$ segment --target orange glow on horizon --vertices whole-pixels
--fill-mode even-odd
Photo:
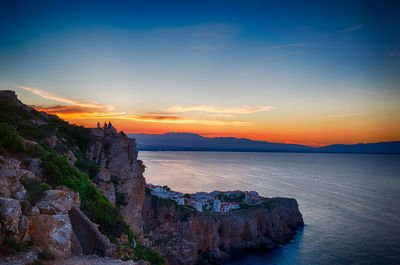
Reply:
[[[87,127],[95,127],[98,122],[102,123],[111,121],[115,125],[117,129],[126,133],[136,133],[159,134],[170,132],[178,132],[195,133],[205,137],[226,137],[245,138],[253,140],[277,143],[297,144],[318,147],[334,144],[346,144],[367,143],[399,140],[398,134],[395,133],[400,131],[400,126],[395,124],[388,128],[372,124],[370,119],[363,121],[357,116],[344,119],[333,122],[332,119],[313,120],[305,119],[300,122],[296,119],[284,122],[280,120],[272,121],[268,123],[234,120],[199,119],[168,115],[129,115],[124,112],[113,112],[95,107],[75,106],[63,106],[43,107],[37,106],[36,110],[45,112],[56,115],[63,119],[75,124]]]

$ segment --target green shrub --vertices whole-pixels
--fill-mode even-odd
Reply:
[[[144,245],[140,242],[138,242],[136,247],[134,251],[134,261],[144,260],[149,261],[151,265],[161,265],[165,263],[165,260],[159,253]]]
[[[40,200],[43,195],[43,193],[47,190],[51,189],[51,188],[48,184],[40,182],[38,179],[34,178],[20,178],[20,183],[24,186],[27,191],[27,197],[28,201],[32,204],[34,204]]]
[[[4,239],[3,242],[3,246],[4,250],[15,253],[18,252],[27,252],[32,245],[32,243],[30,242],[24,243],[26,242],[18,242],[12,239]]]
[[[66,158],[55,154],[50,154],[42,158],[43,174],[47,183],[54,187],[60,185],[64,185],[79,193],[81,201],[81,209],[92,221],[100,225],[99,229],[103,233],[113,238],[119,237],[125,230],[127,225],[119,213],[118,209],[109,202],[100,190],[94,187],[91,181],[86,173],[80,173],[67,162]]]
[[[51,153],[41,159],[42,163],[43,174],[47,183],[54,187],[59,186],[57,185],[63,184],[63,179],[67,178],[76,177],[79,173],[72,167],[71,167],[66,158],[55,154]]]
[[[99,171],[99,167],[94,161],[87,159],[82,153],[78,159],[75,163],[75,166],[82,171],[88,174],[90,178],[91,179],[95,178],[98,175]]]
[[[25,149],[23,139],[13,127],[5,123],[0,123],[0,146],[9,151],[19,153],[24,151]]]
[[[39,144],[35,144],[35,145],[30,146],[27,148],[25,153],[32,157],[37,158],[37,157],[41,157],[47,154],[47,151],[42,148]]]
[[[38,254],[38,258],[41,260],[47,260],[45,261],[55,260],[55,257],[51,254],[47,252],[43,251],[45,252],[41,252]]]

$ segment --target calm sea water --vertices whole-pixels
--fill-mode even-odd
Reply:
[[[311,154],[281,153],[179,152],[160,152],[140,151],[139,156],[147,166],[145,174],[147,182],[169,186],[175,190],[186,192],[241,189],[242,190],[255,190],[264,196],[271,197],[276,196],[297,198],[306,225],[296,236],[293,243],[267,253],[252,253],[244,255],[231,264],[400,264],[400,156],[396,155]]]

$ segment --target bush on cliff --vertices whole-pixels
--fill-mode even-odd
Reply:
[[[83,173],[80,173],[67,162],[66,158],[55,154],[49,154],[41,159],[42,161],[43,174],[46,182],[55,188],[60,185],[64,185],[79,193],[81,201],[81,209],[92,221],[100,225],[99,230],[112,238],[118,237],[125,232],[127,224],[124,221],[117,208],[112,205],[104,196],[101,191],[94,187],[87,174]]]
[[[97,175],[99,172],[99,167],[94,161],[87,159],[85,155],[81,153],[78,153],[78,159],[75,163],[75,166],[80,170],[88,174],[90,178],[90,179],[94,179]]]
[[[27,191],[27,197],[28,201],[32,204],[34,204],[40,200],[46,190],[48,190],[51,188],[48,184],[44,183],[43,183],[39,180],[35,178],[20,178],[20,183],[24,186]]]
[[[48,152],[42,148],[39,144],[34,144],[34,145],[27,147],[25,153],[30,156],[36,158],[38,158],[46,155]]]
[[[11,152],[21,153],[21,152],[25,151],[25,149],[23,139],[17,132],[13,127],[5,123],[0,123],[0,146],[6,150],[7,150]]]
[[[143,260],[149,261],[151,265],[161,265],[166,263],[165,259],[158,253],[154,251],[150,248],[144,245],[141,242],[137,242],[137,244],[135,248],[130,247],[132,246],[126,245],[120,245],[118,251],[118,253],[122,260],[132,260],[136,261]]]

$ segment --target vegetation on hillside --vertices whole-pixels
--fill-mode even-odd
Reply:
[[[113,242],[124,233],[128,236],[128,244],[119,244],[121,258],[136,260],[147,260],[153,265],[160,265],[166,263],[160,254],[142,244],[119,212],[119,207],[128,204],[124,194],[116,190],[117,207],[110,203],[100,190],[95,187],[92,181],[97,175],[99,171],[98,165],[86,157],[87,148],[91,138],[89,130],[83,127],[70,124],[54,116],[48,115],[29,108],[19,103],[11,96],[0,96],[0,154],[8,154],[33,158],[40,157],[43,176],[43,180],[25,178],[21,179],[21,183],[27,191],[27,200],[33,204],[39,201],[45,191],[49,189],[64,185],[79,193],[81,201],[81,209],[91,220],[99,225],[99,230]],[[73,150],[77,160],[73,167],[63,155],[69,150]],[[52,136],[56,136],[58,140],[54,148],[48,146],[46,139]],[[19,249],[20,245],[10,241],[8,245],[14,249]],[[115,178],[113,182],[116,188],[119,183]],[[137,245],[133,247],[134,239]]]

